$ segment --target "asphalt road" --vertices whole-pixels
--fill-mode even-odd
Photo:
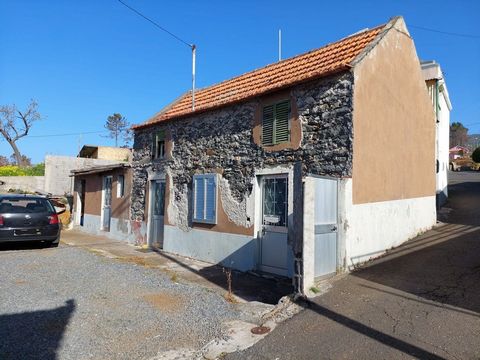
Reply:
[[[275,359],[279,360],[296,359],[480,359],[480,173],[462,172],[450,174],[450,197],[441,214],[445,224],[401,246],[385,257],[374,262],[368,267],[335,281],[331,290],[305,306],[306,310],[282,324],[270,335],[246,351],[228,355],[225,359]]]

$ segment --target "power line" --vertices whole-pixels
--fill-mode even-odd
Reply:
[[[25,138],[29,138],[33,137],[37,138],[42,137],[50,137],[69,136],[80,135],[89,134],[93,134],[106,133],[107,131],[103,130],[105,131],[99,131],[85,132],[71,133],[57,134],[39,135],[29,135]]]
[[[480,39],[480,35],[476,35],[459,33],[450,32],[433,29],[420,26],[412,25],[410,23],[409,27],[418,29],[431,32],[439,33],[441,34],[454,36],[471,38]]]
[[[196,69],[195,71],[196,63],[196,44],[190,44],[176,35],[166,29],[157,23],[153,20],[146,16],[141,13],[121,0],[116,0],[133,12],[149,22],[161,30],[165,32],[177,40],[186,45],[192,50],[192,88],[191,92],[192,96],[192,111],[196,110],[195,109],[195,77]]]
[[[191,48],[195,47],[194,46],[193,44],[190,44],[171,32],[166,29],[157,23],[153,20],[144,15],[138,11],[121,0],[116,0],[119,2],[130,10],[138,15],[151,23],[155,26],[168,34],[184,44]]]

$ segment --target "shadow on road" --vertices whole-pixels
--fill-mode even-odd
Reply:
[[[419,359],[443,360],[444,358],[434,354],[419,347],[402,340],[363,324],[355,320],[315,303],[315,302],[308,301],[298,303],[308,309],[318,314],[335,322],[359,333],[383,344]]]
[[[57,352],[62,340],[64,332],[69,321],[75,310],[75,300],[68,300],[65,305],[51,310],[45,310],[19,313],[15,314],[0,315],[0,359],[4,360],[17,359],[27,360],[32,359],[53,360],[57,359]]]
[[[478,209],[480,205],[480,182],[463,182],[449,186],[450,199],[445,207],[452,210],[442,219],[446,224],[410,241],[403,245],[388,252],[386,256],[373,261],[366,267],[352,273],[352,275],[386,286],[406,292],[418,297],[470,311],[480,314],[480,256],[480,219]]]
[[[45,248],[49,246],[49,243],[42,242],[38,241],[30,241],[12,242],[8,242],[0,243],[0,251],[24,250],[35,250]]]
[[[232,270],[232,278],[231,280],[233,292],[236,296],[248,301],[258,301],[271,304],[277,304],[280,299],[284,296],[293,293],[293,287],[290,279],[284,278],[267,278],[243,272]],[[228,288],[227,279],[222,266],[218,265],[214,265],[203,268],[199,270],[193,268],[162,251],[154,250],[157,254],[198,275],[210,282],[225,289],[227,292]]]

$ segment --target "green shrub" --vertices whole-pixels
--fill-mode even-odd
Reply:
[[[42,163],[29,167],[21,167],[14,165],[0,166],[0,176],[44,176],[45,171],[45,167],[44,163]]]
[[[480,163],[480,147],[477,148],[473,151],[472,156],[471,155],[473,161],[477,163]]]

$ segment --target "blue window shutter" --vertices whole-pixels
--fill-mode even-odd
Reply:
[[[205,196],[205,188],[204,177],[200,176],[194,178],[194,220],[199,221],[204,221]]]
[[[202,175],[194,175],[193,180],[194,212],[193,221],[213,224],[217,223],[217,174],[204,174]]]
[[[216,223],[216,175],[210,175],[205,178],[206,184],[206,188],[205,211],[205,220],[212,223]]]

